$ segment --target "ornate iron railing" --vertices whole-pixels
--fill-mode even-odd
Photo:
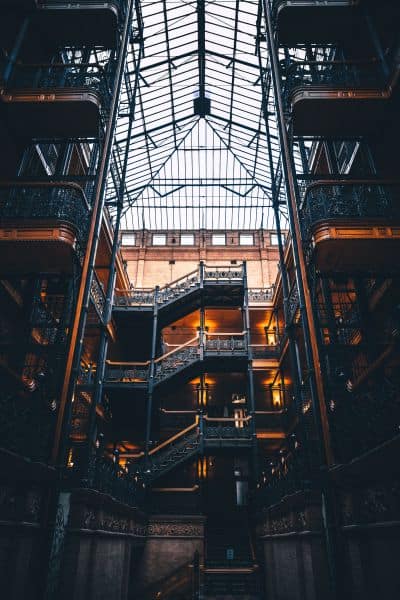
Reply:
[[[194,271],[156,290],[147,288],[134,288],[130,290],[117,290],[114,300],[115,306],[152,306],[157,298],[157,303],[160,308],[172,302],[181,298],[195,290],[199,289],[201,277],[200,272],[201,267]],[[204,266],[204,283],[235,283],[243,280],[244,272],[243,266],[227,267],[220,266],[212,267]],[[260,298],[265,295],[269,299],[269,288],[266,290],[257,290],[258,296]]]
[[[138,506],[141,502],[142,495],[140,489],[140,484],[137,484],[133,476],[127,473],[116,463],[102,456],[93,455],[89,467],[88,477],[85,481],[86,486],[111,496],[119,501],[131,506]]]
[[[237,353],[242,354],[247,352],[247,342],[244,333],[240,334],[211,334],[207,333],[205,336],[205,351],[208,353],[228,353],[233,354]]]
[[[199,338],[196,337],[185,345],[159,358],[155,363],[154,378],[155,382],[159,383],[192,364],[198,360],[200,355]]]
[[[157,302],[159,305],[163,305],[182,297],[199,287],[200,283],[200,277],[199,270],[196,270],[173,282],[159,289],[157,293]]]
[[[89,219],[89,206],[82,188],[75,183],[55,182],[11,182],[0,184],[0,222],[5,222],[15,220],[21,224],[25,221],[34,220],[42,220],[46,221],[55,220],[63,221],[71,225],[76,233],[78,243],[82,246],[87,235]]]
[[[266,288],[248,288],[248,297],[249,303],[269,303],[272,301],[274,293],[274,285]]]
[[[237,420],[229,418],[225,419],[214,419],[205,417],[204,435],[205,439],[210,441],[217,440],[234,440],[239,439],[250,440],[252,436],[249,424],[250,419],[246,418],[242,419],[238,418]]]
[[[244,276],[244,269],[243,265],[233,266],[210,266],[204,265],[204,281],[227,282],[238,281],[242,281]]]
[[[376,61],[344,61],[326,60],[324,61],[304,61],[292,63],[287,70],[284,63],[281,65],[284,82],[283,89],[283,95],[286,106],[289,108],[291,96],[296,89],[309,86],[325,88],[337,87],[353,89],[358,88],[380,89],[385,86],[385,78],[382,72],[380,63]]]
[[[146,383],[149,375],[149,363],[130,364],[124,365],[123,363],[115,364],[107,362],[105,370],[104,381],[108,383]]]
[[[310,239],[312,227],[315,223],[329,219],[384,219],[388,221],[400,220],[400,182],[361,180],[351,181],[329,180],[330,181],[317,182],[310,185],[305,194],[300,213],[302,226],[306,239]]]
[[[110,5],[115,7],[119,9],[123,9],[125,4],[126,4],[125,0],[106,0],[106,3],[99,0],[36,0],[39,7],[44,8],[63,8],[67,7],[84,9],[92,6],[97,7],[106,5]]]
[[[288,295],[287,306],[288,317],[289,323],[292,323],[295,317],[300,305],[298,288],[296,280],[294,280]]]
[[[107,108],[111,100],[111,83],[114,71],[114,65],[111,61],[106,69],[98,63],[78,63],[26,64],[22,64],[18,63],[14,65],[11,75],[7,83],[7,88],[23,88],[43,91],[58,88],[82,88],[89,89],[95,92],[101,100],[103,108]]]
[[[106,299],[103,285],[97,276],[96,272],[94,272],[91,284],[91,299],[98,315],[99,319],[102,320],[104,315],[104,311],[106,303]]]
[[[121,307],[138,306],[136,307],[145,306],[153,306],[154,302],[154,297],[155,293],[153,289],[145,289],[135,288],[131,290],[118,290],[114,297],[114,304]]]

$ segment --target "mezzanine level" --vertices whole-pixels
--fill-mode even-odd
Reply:
[[[308,246],[308,259],[312,258],[320,271],[327,272],[332,271],[347,272],[358,271],[389,272],[398,270],[397,252],[400,242],[400,216],[399,199],[400,185],[398,181],[361,179],[357,180],[347,180],[333,179],[312,183],[306,190],[300,213],[301,224],[304,238]]]
[[[396,109],[394,100],[393,91],[397,85],[398,73],[398,60],[395,59],[390,77],[385,76],[382,67],[382,63],[376,60],[322,60],[295,61],[285,70],[283,92],[287,112],[291,117],[294,136],[316,136],[340,138],[376,134],[392,117]]]
[[[104,65],[99,63],[65,63],[15,64],[7,81],[0,81],[0,118],[6,121],[13,134],[27,138],[53,137],[68,138],[97,137],[103,122],[107,117],[111,96],[111,88],[114,71],[113,60]]]
[[[27,181],[19,180],[0,183],[0,245],[1,251],[0,269],[12,272],[50,272],[54,270],[70,272],[73,264],[72,257],[76,255],[81,258],[84,250],[89,220],[90,206],[83,188],[76,183],[65,181]]]

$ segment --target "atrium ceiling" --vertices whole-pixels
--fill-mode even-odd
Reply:
[[[272,176],[280,192],[280,210],[285,228],[285,202],[279,164],[279,149],[272,94],[269,88],[268,54],[266,49],[261,0],[137,0],[134,27],[140,34],[132,36],[117,128],[111,177],[126,170],[123,216],[121,226],[123,230],[156,229],[190,230],[204,228],[217,230],[275,228],[271,192]],[[109,184],[108,201],[111,213],[116,202],[114,186]],[[268,141],[271,146],[272,166],[269,160]]]

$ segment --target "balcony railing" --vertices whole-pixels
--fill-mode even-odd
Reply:
[[[102,456],[93,456],[89,468],[88,478],[85,482],[86,486],[111,496],[117,500],[130,506],[140,506],[143,495],[143,491],[135,481],[133,476],[124,471],[118,464]]]
[[[164,380],[187,367],[199,359],[200,354],[199,338],[196,336],[185,344],[174,350],[162,356],[155,361],[155,367],[154,378],[156,382],[160,382]]]
[[[148,288],[134,288],[130,290],[118,290],[114,300],[115,306],[138,307],[149,307],[153,305],[157,297],[157,306],[161,308],[183,297],[200,288],[201,276],[201,267],[188,274],[162,287],[157,290]],[[244,272],[243,265],[233,267],[215,266],[204,266],[204,284],[217,284],[243,282]],[[257,290],[259,299],[254,301],[264,301],[263,298],[269,301],[271,292],[269,287],[265,290]]]
[[[91,284],[91,299],[92,301],[98,316],[101,321],[104,317],[104,313],[106,302],[106,298],[103,283],[99,279],[96,273],[94,273],[93,278]]]
[[[197,335],[186,343],[161,356],[154,361],[154,380],[156,384],[160,383],[199,361],[202,346],[200,336]],[[226,357],[243,356],[247,354],[247,345],[244,333],[238,334],[211,334],[207,333],[204,337],[204,351],[210,358],[217,357]],[[105,375],[105,381],[109,383],[146,383],[150,375],[150,361],[143,363],[115,363],[107,360]],[[82,371],[81,380],[83,385],[88,385],[88,372]],[[93,370],[89,375],[93,381]]]
[[[59,88],[63,89],[78,88],[88,89],[95,92],[101,99],[103,108],[107,108],[111,99],[110,82],[112,81],[114,66],[105,68],[101,65],[96,63],[53,63],[23,64],[17,63],[14,66],[10,77],[7,82],[7,88],[20,88],[44,91]]]
[[[78,242],[82,244],[86,238],[89,220],[89,206],[82,188],[74,183],[56,182],[10,182],[0,183],[0,222],[18,221],[21,225],[25,222],[32,220],[50,221],[55,220],[66,222],[72,226],[76,233]]]
[[[204,281],[209,281],[220,282],[222,283],[227,282],[242,281],[244,276],[244,269],[243,265],[239,265],[234,267],[228,266],[207,266],[206,264],[204,271]]]
[[[383,219],[387,221],[400,220],[400,182],[388,181],[355,180],[350,181],[330,180],[312,184],[307,188],[300,212],[302,227],[306,238],[310,238],[312,226],[318,222],[330,219]]]
[[[146,383],[149,375],[149,363],[113,363],[107,360],[104,379],[107,383]],[[93,375],[90,379],[93,380]]]
[[[291,96],[296,89],[310,86],[314,87],[329,88],[336,87],[354,89],[358,88],[379,89],[384,87],[386,83],[385,78],[381,70],[381,65],[376,61],[327,61],[304,61],[292,63],[284,74],[284,100],[287,108],[289,108]]]
[[[205,351],[213,353],[228,353],[233,354],[237,353],[241,354],[247,351],[247,347],[246,338],[244,333],[237,334],[227,333],[219,334],[221,333],[212,334],[208,332],[205,336]]]
[[[249,303],[255,304],[259,303],[261,304],[273,302],[272,301],[275,289],[273,285],[265,288],[248,288],[248,297]]]

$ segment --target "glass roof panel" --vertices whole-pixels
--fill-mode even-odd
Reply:
[[[261,26],[259,0],[136,0],[136,27],[142,23],[142,42],[136,40],[130,45],[127,74],[123,88],[107,200],[111,215],[115,209],[117,194],[113,183],[122,172],[126,152],[126,174],[123,198],[124,204],[122,226],[123,230],[152,229],[237,229],[274,228],[271,192],[271,172],[280,186],[279,150],[272,98],[268,88],[268,58]],[[268,158],[267,133],[270,140],[274,163],[271,168]],[[282,187],[282,215],[284,219],[284,196]]]

